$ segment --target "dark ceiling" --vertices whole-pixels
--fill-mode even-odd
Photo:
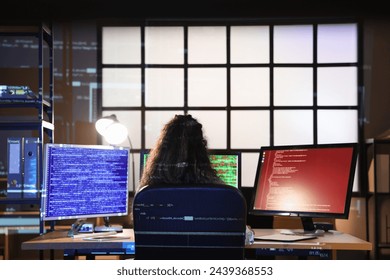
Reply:
[[[386,17],[390,15],[389,9],[385,8],[385,1],[373,0],[362,3],[358,1],[346,0],[270,0],[267,1],[259,0],[146,0],[135,1],[129,0],[66,0],[62,1],[56,0],[12,0],[7,3],[7,8],[2,10],[1,21],[46,20],[119,19],[172,18],[252,18],[265,17],[269,18],[292,17],[327,17],[331,16],[350,17]]]

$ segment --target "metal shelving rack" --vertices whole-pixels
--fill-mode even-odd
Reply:
[[[367,139],[366,143],[368,158],[368,193],[367,205],[368,217],[368,231],[369,241],[373,243],[373,259],[389,259],[390,245],[389,234],[390,230],[388,217],[389,215],[390,207],[385,207],[390,201],[390,138],[388,139]]]
[[[9,118],[5,121],[0,121],[0,130],[8,130],[12,131],[19,130],[26,130],[37,131],[39,142],[38,166],[39,181],[38,198],[0,198],[0,204],[32,204],[40,206],[40,193],[43,183],[43,171],[42,167],[43,159],[43,147],[44,143],[54,142],[54,101],[53,48],[53,36],[51,26],[44,23],[36,23],[29,25],[14,25],[6,26],[0,25],[0,36],[33,37],[38,39],[38,63],[37,67],[38,71],[38,82],[37,80],[38,91],[35,95],[35,98],[13,99],[0,98],[0,106],[1,110],[6,110],[16,108],[34,108],[37,110],[36,119],[26,121],[24,120],[13,120]],[[44,231],[44,224],[40,218],[39,231],[42,235]],[[44,81],[44,71],[49,71],[49,81]],[[48,84],[47,96],[44,96],[44,86]],[[48,56],[49,66],[45,69],[44,63]],[[43,53],[46,45],[48,49],[48,53]],[[6,215],[0,213],[0,217],[10,215]]]

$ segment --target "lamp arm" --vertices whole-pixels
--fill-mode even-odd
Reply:
[[[132,165],[132,176],[133,190],[135,191],[136,188],[135,183],[135,168],[134,153],[132,152],[133,148],[131,140],[128,134],[127,138],[130,146]]]

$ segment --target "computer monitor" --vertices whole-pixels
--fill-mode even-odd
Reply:
[[[312,218],[348,218],[358,151],[358,145],[354,143],[347,143],[343,144],[335,144],[261,147],[255,182],[255,188],[250,213],[257,215],[267,215],[301,217],[304,231],[311,231],[315,230]]]
[[[238,188],[242,186],[240,185],[241,179],[241,152],[225,151],[211,151],[209,156],[212,167],[217,171],[217,174],[222,180],[225,184]],[[140,173],[141,177],[146,164],[149,155],[150,149],[143,149],[140,153]]]
[[[129,164],[129,148],[99,145],[54,144],[45,144],[44,167],[44,184],[42,192],[42,207],[41,216],[42,220],[47,221],[70,219],[82,219],[102,217],[105,218],[105,226],[95,227],[95,231],[121,231],[121,226],[109,226],[108,217],[117,216],[123,216],[128,214],[128,186]]]
[[[241,184],[241,153],[239,152],[214,151],[212,151],[209,156],[212,167],[216,170],[217,174],[222,180],[226,184],[237,188],[241,187],[240,182]]]

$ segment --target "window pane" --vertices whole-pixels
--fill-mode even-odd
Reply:
[[[313,144],[313,110],[276,110],[274,116],[274,145],[290,145],[309,144]]]
[[[357,85],[357,67],[327,67],[325,68],[318,68],[318,105],[346,105],[353,106],[357,105],[357,96],[358,92]]]
[[[269,58],[269,26],[232,26],[231,29],[231,63],[269,63],[270,59]]]
[[[164,69],[150,68],[145,70],[145,100],[146,106],[155,106],[159,107],[170,106],[184,106],[184,73],[183,69]]]
[[[210,68],[193,68],[188,70],[188,102],[189,106],[226,106],[227,102],[226,72],[225,68],[220,68],[216,69]]]
[[[318,27],[318,63],[330,63],[357,62],[357,24],[319,24]]]
[[[156,143],[156,142],[160,135],[163,126],[175,116],[175,114],[183,114],[183,111],[146,111],[145,114],[145,147],[148,149],[153,148]]]
[[[231,111],[231,145],[233,149],[240,148],[258,149],[262,146],[268,146],[270,142],[270,129],[269,111]]]
[[[102,71],[102,103],[103,107],[128,106],[141,106],[141,73],[140,69],[104,68]]]
[[[102,27],[102,62],[105,64],[141,64],[141,48],[140,27]]]
[[[269,106],[270,94],[270,85],[269,68],[231,68],[231,106]]]
[[[313,68],[274,68],[274,105],[281,106],[298,105],[296,106],[309,105],[313,105]]]
[[[203,128],[203,132],[208,144],[208,148],[213,149],[227,149],[227,117],[225,111],[189,111],[189,115],[190,114],[202,124]]]
[[[183,64],[184,60],[184,38],[183,27],[145,27],[145,60],[147,64]]]
[[[241,185],[244,186],[250,187],[254,187],[254,183],[256,175],[256,173],[259,157],[259,153],[243,153],[241,154],[242,162],[242,166],[241,171],[242,171],[241,175],[242,175]]]
[[[188,62],[190,63],[199,64],[226,63],[226,27],[188,27]]]
[[[134,149],[138,149],[141,148],[141,112],[139,111],[103,111],[102,116],[109,116],[114,113],[117,117],[118,121],[126,126],[128,130],[128,134]],[[119,146],[123,145],[128,147],[130,146],[127,139],[121,144]],[[104,141],[103,140],[104,144],[108,145],[109,144]]]
[[[318,110],[318,144],[335,143],[358,142],[358,115],[357,110]]]
[[[313,59],[313,29],[312,25],[293,25],[289,26],[274,26],[274,63],[312,63]]]

